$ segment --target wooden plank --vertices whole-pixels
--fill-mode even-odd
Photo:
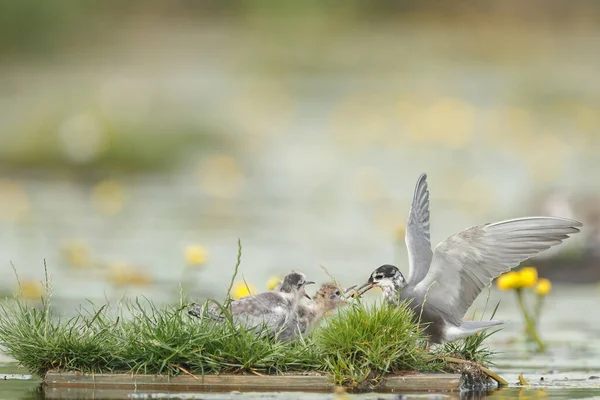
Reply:
[[[395,391],[456,391],[460,390],[462,383],[462,378],[460,374],[419,374],[400,376],[390,376],[386,378],[382,386],[384,390]]]
[[[104,374],[89,374],[49,372],[45,376],[44,381],[48,388],[83,388],[87,387],[121,389],[146,389],[179,390],[186,391],[190,390],[203,391],[271,391],[275,390],[298,391],[330,391],[334,386],[328,376],[316,375],[271,375],[267,376],[247,375],[201,375],[196,377],[187,375],[173,377],[160,375]]]
[[[330,392],[335,386],[327,375],[270,375],[266,376],[248,375],[215,375],[193,376],[185,375],[172,377],[160,375],[104,374],[85,374],[70,372],[63,372],[49,371],[44,378],[47,392],[60,396],[60,388],[82,388],[108,390],[155,390],[178,391],[239,391],[243,392],[270,391],[287,391]],[[392,392],[405,391],[459,391],[462,382],[460,374],[412,374],[400,376],[389,376],[383,382],[379,390]]]
[[[131,400],[132,393],[136,393],[137,397],[141,399],[161,398],[186,398],[185,394],[190,392],[182,392],[159,390],[148,390],[138,391],[117,389],[77,388],[46,388],[43,394],[43,398],[47,400],[95,400],[100,399],[123,400]],[[189,398],[217,399],[228,398],[244,398],[244,396],[236,395],[232,393],[212,392],[214,393],[207,395],[208,392],[195,391]],[[435,396],[434,392],[429,392],[428,398],[444,398],[444,400],[461,400],[461,392],[456,391],[444,392],[442,396]],[[424,394],[423,391],[409,391],[405,390],[401,392],[402,398],[423,398]],[[267,391],[264,398],[282,399],[287,397],[285,393],[280,393],[280,395],[275,397],[269,396]],[[336,396],[324,395],[329,398],[337,398]],[[360,396],[351,396],[351,398],[360,398]],[[342,394],[339,398],[345,398]],[[370,398],[375,399],[372,395]]]

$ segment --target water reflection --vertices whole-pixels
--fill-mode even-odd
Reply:
[[[251,400],[286,399],[309,400],[357,400],[361,399],[384,400],[402,400],[406,399],[443,400],[515,399],[546,399],[550,400],[588,398],[594,398],[600,395],[600,389],[573,388],[569,389],[538,389],[516,388],[509,387],[487,392],[473,392],[465,391],[458,393],[441,392],[437,393],[396,393],[392,394],[376,393],[344,394],[345,395],[288,392],[242,393],[238,392],[216,393],[175,392],[153,391],[138,391],[134,392],[117,390],[94,389],[56,389],[43,393],[32,391],[22,399],[32,400],[43,399],[104,399],[108,400],[133,399],[201,399],[211,400],[232,399],[238,398]]]

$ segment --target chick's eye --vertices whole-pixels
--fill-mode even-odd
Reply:
[[[335,295],[338,296],[341,294],[339,290],[335,292]]]

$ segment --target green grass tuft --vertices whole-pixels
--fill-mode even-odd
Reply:
[[[432,361],[427,356],[421,328],[412,322],[413,312],[405,303],[395,308],[386,303],[369,305],[357,304],[346,308],[328,320],[327,325],[315,331],[314,338],[327,370],[332,373],[336,383],[347,386],[356,387],[366,382],[374,385],[385,374],[406,371],[422,371],[441,370],[443,365]]]
[[[46,277],[46,296],[37,308],[16,297],[0,304],[0,349],[33,373],[42,376],[49,370],[76,371],[87,373],[114,372],[175,375],[182,374],[248,373],[319,372],[331,374],[336,384],[358,389],[374,388],[385,374],[407,371],[443,371],[452,369],[444,359],[447,355],[488,363],[491,352],[481,345],[493,332],[473,336],[463,341],[439,347],[435,354],[426,352],[422,329],[413,320],[413,312],[405,303],[395,308],[385,304],[351,304],[323,322],[312,335],[293,342],[278,342],[266,334],[255,335],[254,329],[237,328],[228,314],[222,323],[190,317],[187,313],[187,302],[183,295],[179,304],[158,308],[148,299],[123,300],[115,307],[108,305],[79,310],[76,316],[68,319],[56,314],[50,303],[52,284]]]
[[[211,320],[189,317],[184,301],[177,305],[158,308],[149,300],[123,301],[116,310],[107,305],[90,311],[82,310],[74,318],[66,319],[54,313],[46,299],[38,309],[17,299],[0,304],[0,348],[30,371],[42,377],[50,369],[98,373],[117,372],[176,375],[188,372],[195,375],[221,373],[272,373],[317,371],[331,374],[336,384],[360,389],[376,385],[385,374],[407,371],[438,371],[449,370],[442,358],[446,355],[454,355],[468,360],[488,361],[489,351],[480,349],[483,341],[489,334],[474,336],[462,342],[441,347],[435,355],[426,352],[421,328],[412,321],[412,310],[404,305],[397,308],[376,304],[367,305],[359,304],[350,305],[328,319],[311,335],[291,343],[275,341],[267,335],[255,336],[254,331],[235,327],[231,322],[217,323]]]

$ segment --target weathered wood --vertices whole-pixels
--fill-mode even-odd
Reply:
[[[46,374],[44,381],[48,388],[82,388],[87,387],[121,389],[131,388],[142,389],[178,390],[213,391],[264,391],[275,390],[298,391],[330,391],[334,386],[328,376],[312,375],[271,375],[267,376],[247,375],[205,375],[193,376],[185,375],[172,377],[161,375],[106,374],[96,374],[64,373],[51,371]]]
[[[328,392],[333,390],[334,386],[329,376],[323,375],[270,375],[266,376],[248,375],[215,375],[193,376],[185,375],[172,377],[159,375],[107,374],[85,374],[70,372],[63,372],[49,371],[45,377],[46,393],[54,398],[61,398],[62,389],[130,390],[192,391],[239,391],[243,392],[262,391],[289,391]],[[382,383],[380,390],[396,392],[401,391],[459,391],[461,384],[461,374],[412,374],[401,376],[388,376]]]
[[[462,383],[461,374],[414,374],[416,375],[396,376],[388,376],[383,384],[383,389],[391,391],[456,391],[460,389]]]

